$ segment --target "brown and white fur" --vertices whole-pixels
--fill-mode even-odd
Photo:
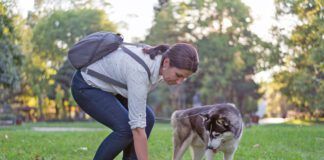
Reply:
[[[173,146],[174,144],[173,160],[180,160],[188,147],[190,146],[192,150],[192,160],[198,160],[202,159],[205,153],[206,160],[212,160],[215,154],[220,151],[224,153],[224,160],[232,160],[237,149],[243,132],[243,123],[241,115],[238,109],[232,104],[225,103],[223,104],[218,104],[199,107],[182,110],[175,111],[172,115],[171,122],[173,129]]]

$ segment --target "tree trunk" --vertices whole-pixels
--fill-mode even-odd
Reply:
[[[244,100],[244,95],[238,95],[237,98],[237,102],[238,100],[237,105],[238,107],[241,112],[242,116],[245,112],[244,107],[243,105],[244,103],[243,104]]]
[[[55,105],[55,118],[58,119],[59,119],[60,109],[59,111],[59,107],[56,103]]]
[[[44,121],[45,119],[45,118],[42,105],[43,105],[43,98],[44,98],[43,94],[41,94],[37,97],[38,99],[38,109],[40,114],[39,121]]]
[[[62,98],[61,101],[62,111],[63,115],[63,119],[66,120],[68,118],[68,114],[70,114],[66,112],[68,112],[65,107],[64,102],[64,98]]]

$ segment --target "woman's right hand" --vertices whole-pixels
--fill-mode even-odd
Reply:
[[[148,153],[147,140],[147,136],[145,130],[145,128],[134,128],[136,129],[132,129],[132,131],[134,143],[135,150],[138,160],[148,160]]]

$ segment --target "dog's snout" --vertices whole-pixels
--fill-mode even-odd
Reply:
[[[213,150],[214,148],[213,147],[208,145],[207,148],[208,149],[209,149]]]

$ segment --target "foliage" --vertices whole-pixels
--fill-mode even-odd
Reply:
[[[16,33],[15,25],[14,20],[17,16],[13,15],[6,5],[7,3],[0,2],[0,93],[1,91],[0,98],[0,103],[6,101],[6,103],[13,93],[20,91],[20,82],[21,84],[20,75],[20,65],[22,64],[23,58],[21,51],[16,42],[20,39]]]
[[[51,67],[58,69],[64,62],[63,58],[66,57],[67,49],[83,37],[87,35],[96,31],[106,30],[113,31],[116,29],[115,25],[109,21],[104,11],[89,9],[79,9],[81,10],[56,11],[47,17],[45,17],[39,21],[33,30],[33,37],[32,41],[35,45],[35,51],[39,53],[42,57],[47,59],[51,61]]]
[[[208,103],[215,103],[215,100],[219,102],[235,102],[242,110],[244,101],[242,100],[250,96],[254,98],[259,98],[258,92],[258,86],[252,79],[254,72],[254,68],[256,64],[256,57],[251,53],[245,51],[239,48],[241,46],[234,46],[228,44],[229,39],[229,35],[219,35],[215,34],[208,37],[197,42],[200,49],[201,61],[202,78],[200,79],[202,87],[200,90]],[[254,103],[250,103],[248,106]]]
[[[111,4],[107,1],[109,0],[36,0],[34,3],[35,10],[33,13],[29,13],[30,18],[35,18],[37,19],[41,17],[46,16],[53,12],[53,11],[62,10],[67,10],[78,9],[76,10],[83,9],[88,9],[101,10],[106,9],[104,8],[108,6]]]
[[[154,44],[156,45],[160,43],[171,44],[177,42],[179,37],[181,33],[179,28],[178,28],[173,25],[177,24],[177,20],[175,18],[172,13],[173,7],[174,6],[171,6],[167,8],[163,8],[159,11],[157,11],[156,10],[154,23],[150,30],[148,35],[145,39],[146,44],[147,43]]]
[[[40,19],[27,19],[30,21],[37,20],[37,22],[30,22],[26,24],[35,24],[32,26],[26,27],[26,30],[31,30],[29,41],[32,45],[29,49],[27,61],[25,65],[25,79],[27,82],[26,88],[30,87],[32,91],[32,95],[36,96],[38,100],[38,105],[41,117],[43,117],[42,113],[43,106],[47,106],[43,100],[48,97],[56,101],[55,107],[57,119],[60,116],[66,117],[66,112],[65,108],[75,104],[70,93],[70,88],[69,90],[72,75],[74,70],[67,60],[67,49],[70,47],[84,36],[97,31],[107,30],[110,31],[115,31],[116,27],[113,23],[109,21],[105,13],[101,10],[89,9],[76,9],[74,10],[66,10],[68,11],[60,10],[54,11]]]
[[[281,58],[285,60],[281,71],[274,76],[276,82],[282,86],[280,90],[288,99],[292,103],[300,109],[311,113],[316,109],[324,109],[324,80],[323,82],[324,74],[324,56],[323,52],[324,48],[323,38],[324,32],[324,23],[323,19],[324,15],[323,8],[323,2],[315,0],[299,1],[276,0],[277,15],[279,18],[285,16],[292,16],[297,18],[299,22],[293,29],[289,35],[277,33],[276,36],[283,44],[287,46],[288,50],[282,50],[283,53]]]
[[[283,95],[280,91],[281,86],[275,82],[273,81],[271,82],[264,82],[260,84],[261,88],[260,87],[260,92],[264,93],[264,95],[263,97],[267,99],[267,107],[266,111],[267,117],[287,117],[288,110],[290,110],[293,108],[291,104],[291,103],[288,102],[287,97]]]
[[[208,104],[218,102],[229,102],[236,103],[243,112],[245,107],[257,106],[255,100],[260,96],[257,92],[259,86],[253,81],[252,77],[256,72],[274,65],[276,57],[272,53],[278,50],[269,43],[264,42],[250,31],[248,28],[252,21],[248,8],[239,0],[230,1],[214,0],[210,1],[204,0],[197,0],[195,1],[184,1],[170,2],[166,5],[162,6],[160,10],[156,11],[155,23],[146,39],[147,43],[159,43],[190,42],[196,44],[200,55],[200,68],[197,74],[184,84],[186,88],[191,88],[188,90],[184,89],[181,93],[176,94],[171,101],[177,101],[176,98],[181,99],[180,96],[191,97],[197,92],[201,92],[204,104]],[[179,106],[187,106],[192,102],[187,98],[186,103]]]
[[[275,27],[273,33],[276,39],[269,43],[263,41],[250,31],[249,27],[253,20],[249,12],[249,8],[239,0],[217,0],[171,1],[159,0],[159,6],[155,7],[155,20],[144,43],[155,45],[163,43],[189,42],[196,46],[200,54],[200,68],[197,73],[180,86],[160,86],[150,96],[150,103],[156,106],[165,106],[160,109],[164,115],[170,115],[173,109],[192,107],[192,97],[199,92],[202,96],[203,105],[218,102],[232,102],[239,106],[242,112],[253,112],[256,108],[256,101],[265,91],[269,100],[268,107],[272,107],[271,115],[279,115],[273,112],[277,106],[281,106],[280,111],[284,113],[291,107],[296,106],[301,111],[313,113],[324,108],[324,86],[323,79],[324,75],[323,10],[323,1],[317,0],[296,1],[286,0],[275,0],[278,20],[286,16],[297,19],[297,24],[288,34],[284,34],[285,28]],[[66,112],[74,103],[69,90],[73,69],[66,60],[67,49],[73,44],[89,33],[102,30],[116,31],[117,26],[109,20],[104,10],[110,4],[105,0],[41,0],[35,1],[35,10],[30,12],[25,20],[14,14],[14,1],[0,1],[0,103],[7,102],[36,105],[42,117],[43,111],[55,106],[56,118],[68,117]],[[274,81],[267,84],[262,84],[262,88],[251,79],[257,72],[274,67],[281,68],[274,76]]]

